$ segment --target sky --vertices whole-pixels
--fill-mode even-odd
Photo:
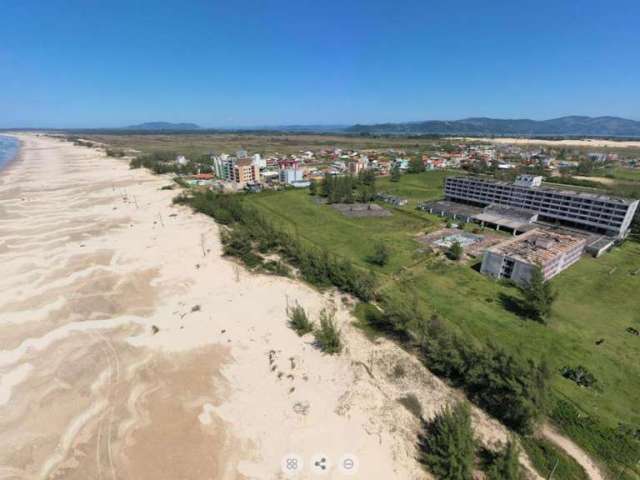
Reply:
[[[205,127],[234,127],[305,124],[345,124],[457,119],[475,117],[548,119],[566,115],[611,115],[640,120],[640,2],[636,0],[458,0],[454,1],[372,0],[201,0],[1,0],[0,5],[0,128],[20,127],[65,128],[118,127],[150,121],[193,122]]]

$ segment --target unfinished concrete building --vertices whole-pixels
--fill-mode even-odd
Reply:
[[[513,184],[476,177],[448,177],[445,181],[445,196],[447,201],[458,202],[481,207],[494,206],[505,206],[520,209],[537,215],[537,221],[563,225],[617,238],[624,238],[627,234],[639,201],[596,194],[541,186],[542,177],[527,175],[520,175]]]
[[[562,232],[558,232],[546,229],[534,229],[492,247],[485,252],[480,272],[498,279],[510,279],[521,286],[528,283],[535,268],[540,267],[546,281],[578,261],[586,245],[586,238]]]

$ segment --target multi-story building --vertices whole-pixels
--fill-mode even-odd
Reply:
[[[238,159],[233,168],[233,174],[231,180],[240,186],[244,186],[250,184],[258,183],[259,179],[259,167],[253,163],[250,158]]]
[[[479,206],[497,205],[510,206],[538,213],[538,221],[563,225],[599,233],[618,238],[624,238],[627,234],[637,208],[639,201],[598,194],[542,186],[542,177],[521,174],[514,183],[502,182],[476,177],[448,177],[445,181],[445,196],[447,200]]]
[[[485,251],[481,267],[481,272],[492,277],[510,279],[518,284],[523,285],[528,283],[535,268],[539,267],[542,271],[544,280],[550,279],[579,260],[586,244],[586,238],[545,229],[534,229],[492,247]]]
[[[212,167],[216,177],[222,180],[230,180],[232,179],[234,167],[237,159],[226,154],[219,155],[211,155]]]

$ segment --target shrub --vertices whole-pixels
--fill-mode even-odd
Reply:
[[[467,404],[460,403],[452,409],[446,408],[430,422],[424,422],[423,431],[419,436],[418,444],[420,460],[439,480],[468,480],[472,479],[472,473],[476,444],[471,426],[470,412]]]
[[[300,336],[302,336],[313,331],[313,326],[312,322],[308,318],[306,312],[303,307],[296,303],[296,305],[292,307],[287,307],[287,314],[289,318],[289,326]]]
[[[336,354],[341,352],[342,348],[340,333],[335,322],[334,316],[323,309],[320,314],[320,326],[315,329],[314,333],[317,344],[322,351],[329,354]]]
[[[509,440],[505,446],[501,449],[496,451],[484,450],[484,468],[487,480],[521,480],[523,477],[519,460],[519,449],[515,441]]]
[[[597,381],[593,374],[584,367],[580,366],[573,368],[566,366],[560,370],[563,377],[573,381],[578,385],[582,387],[591,387],[595,385]]]
[[[374,265],[383,266],[387,264],[389,259],[390,254],[389,250],[386,245],[382,242],[378,242],[374,244],[374,245],[372,254],[366,257],[366,261]]]
[[[464,250],[461,244],[456,239],[449,248],[447,252],[447,256],[452,260],[458,260],[462,258],[464,251]]]

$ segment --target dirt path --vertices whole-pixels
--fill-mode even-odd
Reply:
[[[584,450],[583,450],[571,440],[561,434],[549,424],[545,424],[542,429],[541,433],[545,438],[553,443],[564,451],[576,461],[580,465],[581,465],[591,480],[605,480],[605,477],[595,463]]]

